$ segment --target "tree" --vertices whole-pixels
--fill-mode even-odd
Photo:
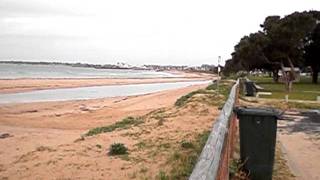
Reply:
[[[316,20],[312,14],[308,12],[304,12],[300,13],[299,12],[295,12],[281,19],[279,16],[271,16],[267,17],[262,25],[264,32],[269,40],[269,43],[265,49],[264,52],[269,61],[278,65],[274,69],[274,80],[278,81],[277,75],[278,71],[281,66],[295,66],[302,67],[304,64],[302,46],[303,48],[303,40],[308,33],[315,27]]]
[[[274,81],[278,81],[278,72],[281,67],[288,66],[292,67],[295,66],[301,67],[305,66],[303,55],[303,48],[305,44],[303,40],[314,28],[316,24],[316,19],[320,18],[320,12],[316,11],[305,12],[296,12],[282,18],[279,16],[268,16],[262,25],[263,31],[256,32],[242,38],[239,43],[235,46],[231,61],[226,65],[230,67],[225,69],[236,71],[242,69],[244,69],[248,71],[256,69],[262,69],[273,72]]]
[[[315,29],[309,35],[305,40],[304,54],[305,62],[306,65],[311,66],[312,72],[312,82],[316,84],[317,82],[318,84],[318,74],[320,70],[320,24],[318,23]]]

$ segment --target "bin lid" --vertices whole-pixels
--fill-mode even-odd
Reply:
[[[235,111],[237,115],[241,115],[258,116],[272,116],[278,118],[280,118],[283,112],[279,110],[272,108],[266,107],[268,108],[258,107],[250,107],[242,106],[240,107],[235,107],[234,110]]]

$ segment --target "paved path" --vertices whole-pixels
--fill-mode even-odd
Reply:
[[[289,166],[297,178],[303,180],[320,180],[320,111],[295,111],[291,110],[286,112],[283,117],[282,120],[278,121],[278,139],[280,140],[283,150],[286,155],[289,162]]]

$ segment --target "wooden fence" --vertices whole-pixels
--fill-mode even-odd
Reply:
[[[239,87],[239,80],[237,80],[236,84],[234,84],[231,90],[228,98],[224,106],[215,122],[211,132],[199,158],[197,163],[189,179],[190,180],[225,180],[229,179],[229,165],[230,157],[233,151],[235,136],[237,132],[237,122],[235,121],[236,117],[232,110],[238,101]]]

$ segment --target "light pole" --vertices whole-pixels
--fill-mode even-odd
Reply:
[[[217,69],[218,73],[217,86],[217,91],[219,94],[219,87],[220,73],[220,64],[221,56],[218,56],[218,68]]]

